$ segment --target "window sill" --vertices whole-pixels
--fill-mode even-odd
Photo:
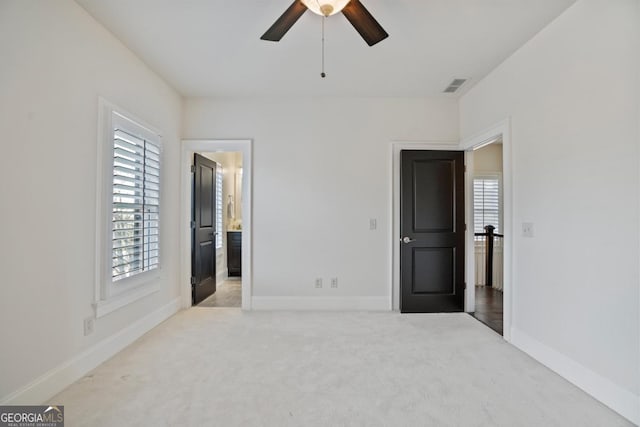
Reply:
[[[100,318],[123,307],[147,296],[159,291],[160,287],[158,281],[159,277],[156,277],[156,280],[130,290],[107,300],[101,300],[94,304],[96,318]]]

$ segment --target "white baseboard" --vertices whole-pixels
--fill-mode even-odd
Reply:
[[[103,340],[70,360],[47,372],[35,380],[14,392],[0,399],[0,405],[42,404],[55,395],[122,350],[150,330],[177,312],[180,307],[180,299],[177,298],[135,322],[126,328]]]
[[[512,328],[511,339],[512,344],[598,400],[610,408],[637,425],[640,425],[640,397],[614,383],[608,379],[594,372],[573,360],[540,342],[519,330]]]
[[[284,296],[280,297],[260,296],[253,296],[251,307],[255,310],[309,310],[332,311],[345,311],[349,310],[362,311],[389,311],[389,297],[292,297]]]

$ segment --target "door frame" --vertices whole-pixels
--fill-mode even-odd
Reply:
[[[513,318],[513,304],[515,289],[512,281],[514,264],[513,240],[515,233],[513,218],[512,171],[512,155],[511,126],[510,119],[507,118],[477,134],[461,141],[459,145],[461,150],[466,151],[467,167],[473,171],[473,150],[499,139],[502,139],[503,171],[502,169],[504,234],[503,243],[503,336],[506,341],[511,341]],[[474,236],[470,231],[467,236],[467,249],[466,280],[468,284],[475,282],[475,269]],[[465,212],[468,230],[474,230],[472,189],[473,185],[473,173],[469,173],[465,176],[467,195]],[[475,292],[467,292],[466,300],[469,304],[470,311],[475,308]],[[475,288],[468,285],[468,289]]]
[[[389,233],[391,262],[390,275],[389,310],[399,311],[400,271],[400,194],[400,150],[452,150],[465,152],[465,164],[469,172],[465,173],[465,221],[467,225],[467,232],[465,250],[465,279],[467,286],[465,293],[465,312],[475,311],[475,289],[475,269],[473,209],[472,191],[473,181],[473,149],[501,137],[503,148],[503,213],[505,234],[503,252],[503,278],[504,282],[503,297],[504,312],[503,317],[503,338],[507,341],[511,341],[511,326],[513,322],[513,302],[515,290],[512,281],[514,266],[513,241],[514,235],[512,185],[511,128],[510,117],[471,137],[463,139],[459,143],[447,142],[419,142],[397,141],[391,143],[391,178],[390,182],[391,204],[391,229]]]
[[[191,225],[192,181],[191,166],[194,153],[229,152],[241,152],[243,173],[242,186],[242,256],[242,298],[241,309],[246,310],[251,310],[252,280],[252,176],[253,168],[252,161],[253,141],[249,139],[238,140],[194,139],[186,139],[181,141],[180,198],[180,273],[179,277],[181,305],[184,309],[192,307],[190,279],[191,275]]]

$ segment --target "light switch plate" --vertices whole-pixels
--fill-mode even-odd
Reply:
[[[533,223],[529,222],[523,222],[522,225],[522,236],[531,238],[534,237]]]
[[[370,230],[376,230],[377,228],[377,220],[375,218],[371,218],[370,221]]]

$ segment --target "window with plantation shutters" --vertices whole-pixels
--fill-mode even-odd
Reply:
[[[98,173],[96,207],[97,216],[96,253],[96,273],[94,305],[96,317],[102,317],[137,300],[160,290],[161,250],[161,209],[162,141],[160,132],[100,97],[98,118],[99,128],[97,166]]]
[[[159,264],[160,180],[160,148],[158,142],[145,137],[145,129],[114,113],[113,128],[113,174],[112,197],[112,256],[111,277],[114,282],[140,273],[158,268]]]
[[[485,232],[484,226],[489,225],[494,225],[496,233],[501,233],[500,214],[500,181],[498,176],[488,176],[484,177],[476,177],[473,181],[473,195],[474,217],[474,233],[481,233]]]

